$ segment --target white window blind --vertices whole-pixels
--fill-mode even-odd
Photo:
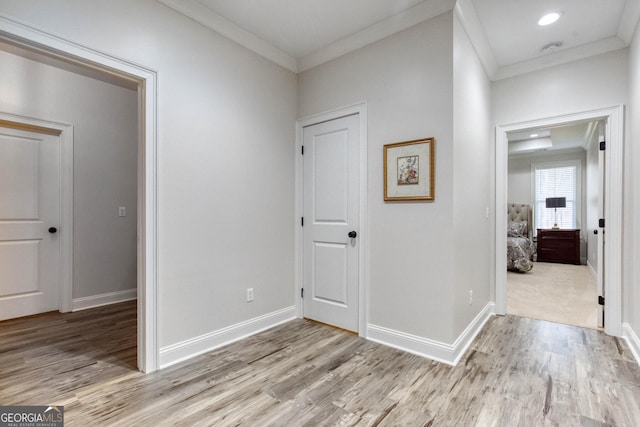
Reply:
[[[556,221],[556,215],[553,208],[546,208],[546,198],[553,197],[566,197],[566,208],[557,208],[557,223],[560,229],[572,229],[576,228],[576,219],[577,211],[576,207],[577,179],[577,168],[574,164],[565,166],[553,167],[535,167],[535,219],[534,217],[535,228],[547,229],[552,228]]]

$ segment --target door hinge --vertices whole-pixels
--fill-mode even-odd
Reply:
[[[304,155],[304,146],[301,146],[301,155]]]
[[[606,219],[603,218],[599,219],[599,226],[600,228],[604,228],[605,226],[605,220]]]
[[[605,151],[606,149],[606,141],[601,141],[599,144],[599,150],[601,151]]]
[[[598,304],[604,306],[605,304],[605,297],[602,296],[598,296]]]
[[[304,217],[301,217],[301,225],[303,228],[304,224]]]
[[[304,288],[301,288],[301,298],[304,298]]]

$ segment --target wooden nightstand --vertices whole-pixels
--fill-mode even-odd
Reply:
[[[563,229],[559,230],[545,229],[537,229],[537,261],[542,262],[550,262],[580,265],[580,229]]]

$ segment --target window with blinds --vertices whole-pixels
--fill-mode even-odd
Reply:
[[[574,164],[552,166],[534,166],[534,197],[535,201],[534,212],[534,221],[535,229],[550,229],[557,222],[559,229],[576,229],[577,207],[577,200],[578,166]],[[557,219],[553,208],[546,208],[546,199],[550,197],[566,197],[566,208],[557,208]]]

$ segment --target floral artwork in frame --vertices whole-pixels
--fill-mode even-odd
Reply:
[[[384,201],[434,200],[434,137],[384,145]]]
[[[397,158],[397,169],[398,179],[397,181],[398,185],[415,185],[419,184],[419,156],[406,156]]]

